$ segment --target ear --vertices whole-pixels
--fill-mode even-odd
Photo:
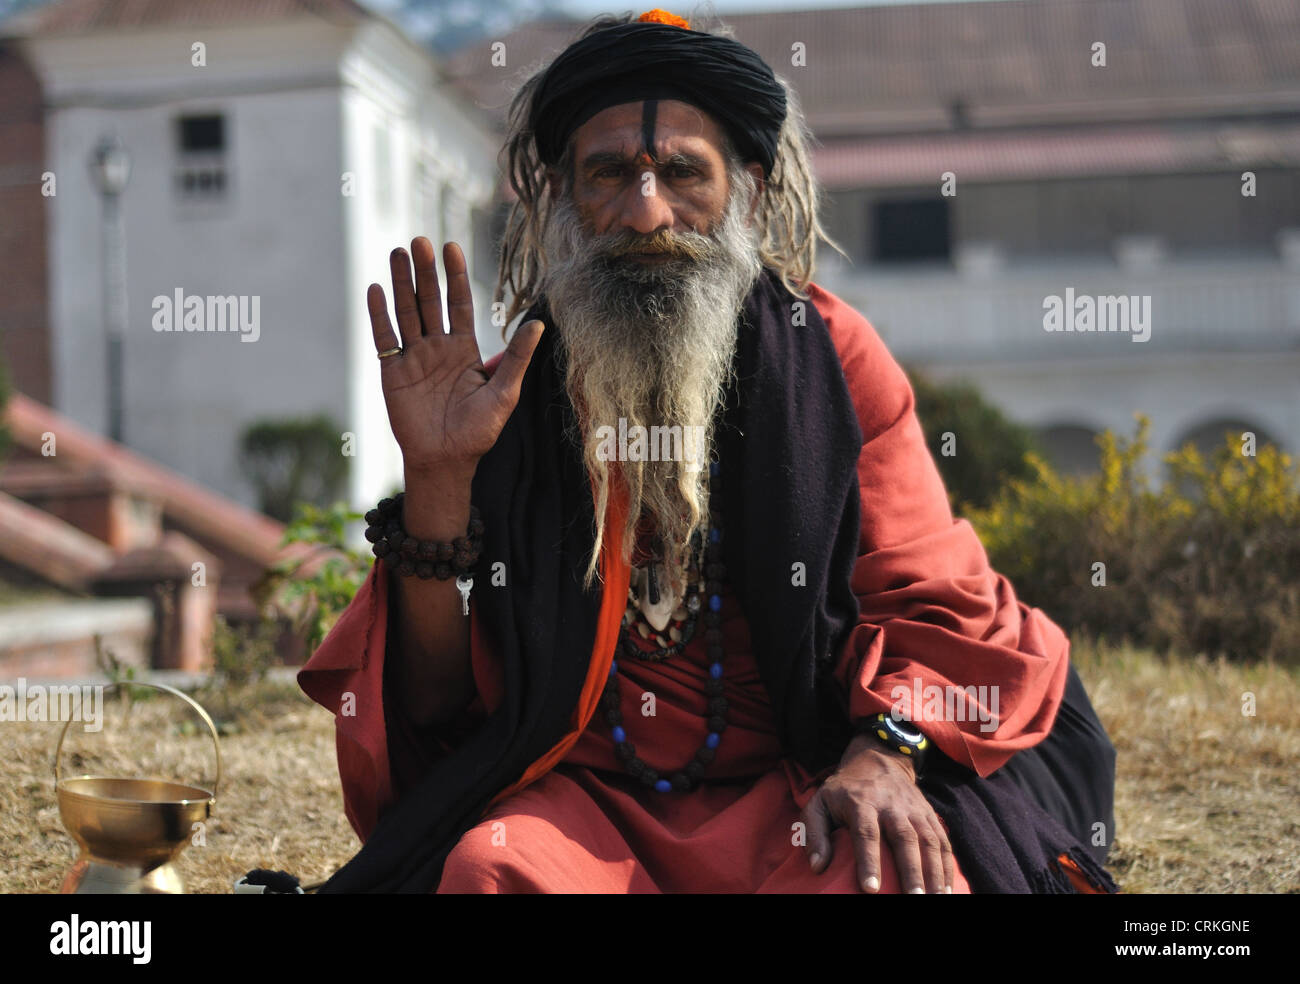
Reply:
[[[546,170],[546,179],[548,183],[550,191],[550,197],[552,201],[556,201],[563,194],[564,176],[558,169],[549,166]]]
[[[745,170],[754,177],[756,184],[756,191],[754,199],[751,201],[748,215],[751,222],[757,211],[758,203],[765,189],[765,182],[762,165],[756,161],[745,165]]]

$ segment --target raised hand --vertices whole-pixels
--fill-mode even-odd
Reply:
[[[402,452],[406,471],[472,474],[480,458],[492,447],[518,401],[522,378],[544,328],[540,321],[527,322],[515,332],[493,376],[487,377],[475,335],[471,290],[465,258],[458,244],[448,242],[443,251],[447,285],[450,332],[444,332],[441,300],[433,248],[427,237],[416,237],[410,246],[414,262],[414,285],[407,251],[399,247],[390,254],[395,313],[401,336],[400,343],[390,321],[384,292],[380,284],[371,284],[366,297],[377,353],[401,348],[400,354],[380,358],[381,382],[392,432]]]

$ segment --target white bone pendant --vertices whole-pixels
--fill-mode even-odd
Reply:
[[[681,595],[673,593],[669,586],[665,582],[664,573],[661,567],[652,563],[659,590],[659,602],[653,605],[650,600],[650,567],[646,571],[646,575],[641,580],[638,604],[646,619],[656,632],[662,632],[668,624],[674,611],[681,603]]]

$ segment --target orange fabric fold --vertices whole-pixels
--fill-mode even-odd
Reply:
[[[625,610],[631,571],[622,556],[622,533],[627,513],[626,491],[616,477],[611,476],[611,489],[606,512],[608,520],[599,564],[604,586],[589,669],[573,717],[573,727],[553,747],[526,768],[518,780],[495,795],[484,811],[484,815],[498,802],[526,787],[553,769],[578,741],[597,708],[609,674]]]
[[[1067,854],[1063,853],[1056,860],[1066,876],[1078,892],[1082,894],[1109,894],[1103,889],[1093,883]]]

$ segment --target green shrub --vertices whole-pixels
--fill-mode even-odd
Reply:
[[[1028,477],[1033,473],[1026,457],[1031,452],[1040,453],[1031,429],[1010,420],[997,408],[985,400],[973,385],[963,382],[935,383],[913,369],[907,371],[916,399],[916,411],[926,437],[927,444],[943,479],[955,512],[963,513],[972,507],[986,507],[1006,483],[1012,479]],[[951,453],[944,455],[945,434],[952,434]]]
[[[1170,570],[1171,595],[1153,612],[1155,637],[1163,644],[1196,652],[1258,655],[1280,661],[1300,663],[1300,481],[1291,458],[1271,444],[1261,446],[1254,457],[1242,455],[1239,435],[1230,435],[1208,463],[1192,444],[1166,457],[1171,488],[1190,488],[1194,505],[1180,534],[1185,537],[1181,563]],[[1173,610],[1171,602],[1178,597],[1185,600],[1181,610]]]
[[[1080,630],[1097,638],[1195,654],[1297,662],[1300,651],[1300,593],[1295,572],[1300,571],[1300,479],[1289,457],[1267,444],[1254,456],[1242,455],[1239,442],[1229,439],[1208,464],[1191,444],[1165,457],[1170,479],[1153,491],[1141,466],[1150,421],[1139,415],[1136,437],[1126,442],[1108,431],[1100,435],[1101,471],[1083,478],[1061,478],[1038,455],[1028,455],[1033,477],[1013,479],[987,508],[970,513],[994,568],[1012,580],[1022,601],[1043,609],[1068,631]]]
[[[214,620],[212,640],[214,678],[229,687],[240,688],[263,681],[271,668],[279,663],[277,643],[281,625],[275,618],[264,618],[253,624],[232,624],[220,614]]]
[[[303,500],[322,507],[343,493],[348,475],[349,458],[342,453],[341,427],[322,414],[310,419],[267,420],[254,423],[245,430],[240,440],[240,464],[244,473],[257,490],[260,510],[284,523],[290,521],[295,503]]]
[[[298,560],[283,561],[274,566],[257,586],[255,593],[260,606],[287,612],[292,617],[294,629],[304,641],[309,654],[315,651],[361,587],[374,561],[372,554],[350,549],[345,542],[347,524],[365,518],[340,501],[327,508],[320,508],[309,503],[297,503],[293,520],[286,530],[282,544],[308,543],[320,548]],[[327,558],[309,575],[303,573],[305,566],[318,562],[323,553]]]

